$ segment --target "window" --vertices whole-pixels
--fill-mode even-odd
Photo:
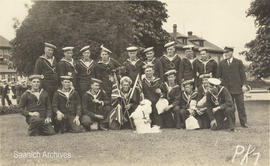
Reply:
[[[0,51],[0,58],[3,58],[4,52],[1,48]]]

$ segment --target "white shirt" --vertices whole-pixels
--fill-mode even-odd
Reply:
[[[233,59],[233,57],[229,58],[231,59],[227,59],[228,64],[230,65],[232,63]]]

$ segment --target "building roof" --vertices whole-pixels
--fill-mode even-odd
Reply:
[[[202,46],[201,46],[195,42],[198,41],[203,41],[203,48],[204,47],[205,47],[210,51],[221,53],[223,53],[223,49],[214,44],[209,41],[207,41],[207,40],[192,34],[192,32],[190,32],[189,31],[188,36],[186,36],[178,32],[174,33],[170,33],[171,36],[177,40],[177,38],[179,38],[183,37],[187,38],[187,45],[194,45],[196,49],[197,48],[202,47]],[[184,44],[179,42],[177,42],[177,47],[183,48]]]
[[[2,36],[0,34],[0,47],[6,47],[11,48],[11,45],[9,44],[9,40],[8,40]]]
[[[8,69],[8,65],[6,64],[0,64],[0,73],[14,73],[17,71],[13,69]]]

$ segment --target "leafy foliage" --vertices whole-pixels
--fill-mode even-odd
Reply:
[[[243,51],[241,54],[245,55],[247,60],[252,62],[250,65],[250,69],[252,74],[260,78],[261,77],[266,77],[270,75],[270,9],[270,1],[268,0],[256,0],[252,2],[250,7],[247,12],[247,16],[250,16],[255,17],[255,24],[256,24],[258,28],[257,30],[257,34],[255,39],[246,44],[246,48],[248,48],[248,51]]]
[[[157,1],[134,2],[130,1],[105,2],[83,1],[77,2],[71,1],[35,1],[26,18],[19,27],[17,20],[15,20],[14,28],[16,29],[16,38],[11,42],[13,46],[13,61],[20,73],[32,74],[35,61],[43,52],[43,42],[50,42],[54,44],[58,47],[54,54],[58,61],[63,55],[61,48],[67,46],[74,46],[75,59],[80,57],[79,49],[86,45],[91,44],[91,53],[94,59],[98,58],[99,52],[99,46],[103,44],[114,52],[112,56],[122,61],[126,58],[125,50],[128,45],[136,45],[140,47],[154,46],[157,50],[157,54],[161,55],[164,43],[169,40],[169,35],[166,31],[162,29],[162,24],[168,19],[167,11],[164,3]]]

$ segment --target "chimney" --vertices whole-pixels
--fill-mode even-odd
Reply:
[[[192,31],[188,31],[188,36],[192,36]]]
[[[173,24],[173,33],[176,34],[177,32],[177,24]]]

